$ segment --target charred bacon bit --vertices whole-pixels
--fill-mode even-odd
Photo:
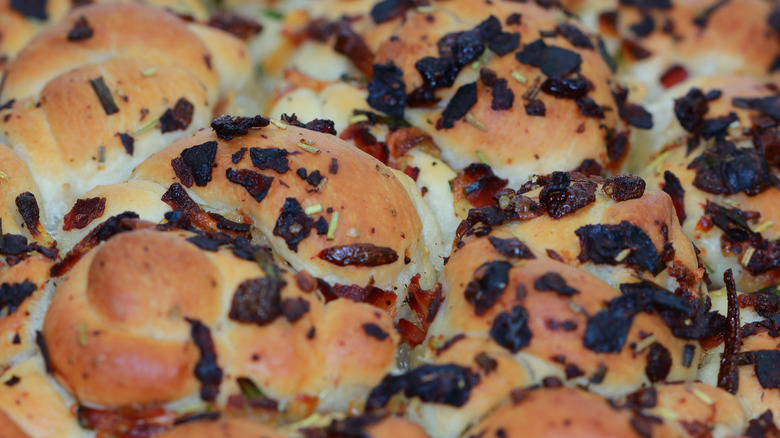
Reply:
[[[578,257],[582,263],[592,261],[597,264],[604,264],[617,265],[621,263],[641,268],[649,271],[657,276],[666,266],[650,238],[643,229],[627,221],[623,221],[617,225],[607,224],[586,225],[577,229],[575,233],[580,239],[581,252]],[[617,261],[619,254],[625,250],[630,250],[629,254]]]
[[[653,119],[651,114],[641,106],[630,102],[627,100],[628,94],[628,89],[619,88],[617,91],[613,91],[613,95],[617,104],[620,118],[627,122],[630,125],[642,129],[651,129],[653,126]]]
[[[557,25],[555,29],[558,34],[562,36],[574,46],[579,48],[594,49],[594,45],[588,36],[575,25],[568,23],[562,23]]]
[[[734,106],[739,108],[758,111],[760,113],[775,120],[780,120],[780,96],[769,96],[771,97],[757,98],[734,98],[732,102]]]
[[[166,110],[160,118],[161,129],[161,133],[165,133],[180,130],[185,130],[191,123],[194,111],[194,105],[182,96],[177,102],[173,108]]]
[[[454,122],[464,117],[477,101],[477,83],[473,82],[459,87],[442,113],[442,117],[436,122],[436,129],[448,129],[454,127]]]
[[[552,175],[552,181],[543,188],[539,196],[539,202],[553,219],[559,219],[580,209],[596,201],[595,195],[597,185],[591,181],[577,182],[570,185],[570,178],[568,172],[554,172]]]
[[[304,211],[298,202],[295,198],[286,198],[281,212],[273,231],[273,235],[281,237],[284,239],[287,246],[292,251],[297,252],[299,242],[308,237],[313,226],[314,221]]]
[[[201,249],[213,252],[217,251],[220,246],[227,245],[233,242],[233,238],[225,233],[209,233],[204,235],[199,235],[186,239],[187,241],[192,243]]]
[[[219,387],[223,377],[223,370],[218,366],[216,350],[211,334],[211,330],[199,320],[189,318],[185,318],[187,322],[191,325],[191,334],[193,341],[198,349],[200,354],[200,358],[195,367],[195,376],[202,383],[200,394],[202,400],[207,401],[215,401],[219,391]]]
[[[622,51],[625,55],[628,58],[635,61],[639,61],[647,58],[652,56],[652,52],[640,44],[639,42],[627,39],[622,41]]]
[[[362,325],[362,326],[367,336],[373,337],[380,341],[382,341],[388,338],[390,335],[377,325],[372,323],[366,323]]]
[[[649,380],[654,383],[665,380],[672,368],[672,358],[668,349],[658,342],[655,342],[650,345],[647,355],[647,363],[645,367],[645,373]]]
[[[599,177],[603,174],[603,169],[601,165],[595,160],[591,158],[587,158],[582,161],[578,167],[570,173],[579,173],[587,177]]]
[[[222,221],[217,217],[204,211],[201,207],[190,198],[183,186],[178,183],[173,183],[160,199],[167,204],[179,214],[198,228],[202,230],[209,231],[218,228],[218,224]]]
[[[233,170],[231,167],[226,170],[226,176],[229,181],[243,186],[251,196],[259,202],[261,202],[266,196],[275,178],[266,176],[254,171],[246,169]]]
[[[638,8],[647,10],[652,9],[659,9],[664,10],[673,9],[672,0],[620,0],[620,4],[628,6],[633,6]]]
[[[495,195],[497,199],[505,198],[506,204],[497,202],[484,207],[474,208],[470,209],[466,220],[462,222],[457,231],[456,238],[460,238],[464,235],[468,235],[475,234],[479,236],[488,234],[492,226],[496,226],[514,220],[526,220],[537,217],[543,213],[543,210],[537,202],[510,189],[504,189]]]
[[[30,192],[23,192],[15,198],[15,203],[20,214],[21,215],[25,225],[31,234],[34,238],[40,234],[39,228],[40,224],[40,211],[35,196]]]
[[[0,311],[8,315],[14,314],[24,301],[37,290],[37,286],[33,283],[27,280],[20,283],[3,283],[0,287]]]
[[[502,239],[493,236],[489,236],[488,239],[492,246],[501,254],[508,258],[531,259],[536,258],[530,249],[522,242],[516,238],[512,237],[506,239]]]
[[[47,346],[46,341],[41,331],[37,330],[36,333],[36,343],[40,350],[45,365],[45,369],[48,374],[52,374],[53,370],[50,358],[49,351]]]
[[[108,434],[113,435],[120,431],[126,437],[141,437],[164,432],[174,423],[177,414],[166,411],[162,406],[124,407],[114,410],[103,410],[79,405],[75,414],[81,426],[93,430],[98,431],[98,435]]]
[[[429,146],[433,147],[432,137],[427,133],[415,127],[403,127],[390,131],[387,135],[385,140],[390,154],[393,158],[400,158],[410,150],[418,146],[425,147]],[[330,172],[335,174],[337,172]]]
[[[641,177],[630,174],[622,174],[608,178],[601,189],[604,193],[614,200],[620,202],[632,199],[637,199],[642,197],[646,187],[646,183]]]
[[[294,126],[317,132],[334,135],[338,135],[335,129],[335,124],[333,121],[326,119],[315,119],[305,124],[299,121],[295,113],[289,116],[286,113],[281,116],[282,121]]]
[[[444,58],[449,57],[454,58],[457,66],[461,68],[477,60],[484,52],[485,48],[479,32],[475,30],[452,33],[444,35],[437,43],[440,56]]]
[[[74,229],[82,229],[89,225],[93,220],[102,216],[105,210],[106,198],[95,197],[95,198],[78,199],[71,210],[64,216],[63,230],[68,231]]]
[[[674,112],[680,124],[686,131],[695,133],[702,122],[705,114],[709,111],[709,105],[703,92],[697,88],[691,88],[685,96],[674,100]]]
[[[471,391],[480,381],[479,375],[468,368],[453,364],[445,365],[424,365],[398,376],[388,375],[371,392],[366,402],[366,411],[373,411],[385,407],[393,395],[402,392],[408,397],[418,397],[424,402],[443,404],[459,407],[464,405],[468,401]]]
[[[528,326],[529,316],[528,312],[522,305],[518,304],[513,307],[511,313],[501,312],[494,320],[491,327],[490,334],[494,341],[511,352],[516,353],[528,345],[529,345],[533,334]]]
[[[247,135],[250,129],[255,128],[259,129],[268,126],[270,122],[268,118],[257,115],[253,117],[244,117],[226,115],[213,119],[211,126],[218,138],[226,141],[230,141],[237,136]]]
[[[652,16],[648,14],[644,14],[641,21],[630,26],[630,30],[633,32],[636,37],[641,38],[647,37],[649,35],[655,30],[655,22]]]
[[[373,77],[368,86],[368,95],[367,102],[373,108],[386,113],[391,116],[402,119],[404,115],[404,109],[406,102],[405,84],[403,80],[403,71],[396,67],[391,61],[384,65],[376,64],[373,67]]]
[[[474,307],[476,316],[482,316],[497,303],[504,293],[509,281],[509,271],[511,268],[511,264],[505,261],[492,261],[485,263],[476,269],[474,273],[474,279],[467,284],[464,293],[465,299]]]
[[[750,420],[749,425],[745,433],[746,436],[752,438],[775,438],[780,436],[780,430],[775,424],[772,411],[769,409],[755,419]]]
[[[575,101],[582,115],[594,118],[601,119],[605,118],[604,107],[598,105],[591,97],[585,96]]]
[[[75,21],[73,28],[69,32],[67,36],[67,41],[77,41],[91,38],[93,36],[94,32],[83,14]]]
[[[498,363],[497,361],[484,352],[483,352],[474,357],[475,362],[484,373],[486,376],[490,374],[497,369]]]
[[[713,4],[706,8],[699,14],[694,18],[693,23],[701,28],[705,28],[711,15],[717,11],[721,7],[728,3],[731,0],[718,0]]]
[[[338,173],[338,161],[336,158],[332,158],[330,163],[329,166],[329,173],[335,175]]]
[[[425,290],[421,288],[419,284],[420,274],[416,274],[410,281],[408,288],[408,305],[415,313],[419,320],[423,330],[427,332],[428,327],[433,321],[440,307],[444,300],[444,295],[442,289],[442,285],[438,283],[430,290]]]
[[[287,284],[282,280],[277,280],[270,277],[264,277],[244,281],[238,287],[233,297],[229,317],[236,321],[255,324],[263,326],[273,322],[278,317],[283,314],[281,299],[281,290]]]
[[[521,25],[522,23],[522,14],[518,13],[511,13],[507,18],[505,22],[506,25]]]
[[[42,20],[48,20],[48,15],[46,11],[48,0],[10,0],[10,7],[25,16]]]
[[[725,330],[725,336],[724,351],[722,354],[718,376],[718,387],[719,387],[733,394],[737,393],[739,385],[739,376],[737,360],[737,356],[742,345],[740,329],[740,313],[736,287],[731,269],[728,269],[724,274],[724,283],[726,284],[728,305],[727,318],[727,324]]]
[[[362,36],[354,31],[351,27],[347,18],[343,18],[339,23],[337,27],[335,48],[335,52],[345,55],[353,64],[358,70],[368,77],[371,77],[374,55],[370,48]]]
[[[357,285],[329,284],[323,280],[318,279],[317,284],[318,288],[325,298],[326,302],[339,298],[343,298],[358,302],[362,302],[370,304],[384,311],[392,316],[395,314],[395,305],[397,298],[396,294],[390,291],[386,291],[372,286],[362,287]]]
[[[604,139],[607,144],[607,155],[610,160],[617,161],[624,157],[627,152],[628,146],[628,133],[626,132],[615,133],[615,129],[608,129]]]
[[[585,97],[593,88],[592,83],[587,79],[581,76],[572,78],[550,77],[543,82],[540,89],[547,94],[557,98],[578,99]]]
[[[205,186],[212,180],[212,169],[214,166],[218,145],[217,141],[209,141],[202,144],[190,147],[183,150],[180,156],[172,160],[172,166],[177,176],[185,187],[191,187],[193,182],[198,186]]]
[[[671,67],[661,76],[660,81],[664,88],[670,88],[684,81],[688,78],[688,71],[684,67],[679,65],[676,65]]]
[[[491,109],[498,111],[511,109],[514,102],[514,93],[508,86],[507,79],[497,79],[494,84],[492,91],[492,96]]]
[[[107,116],[108,115],[112,115],[120,111],[116,104],[109,89],[106,85],[102,76],[95,79],[90,79],[89,81],[99,100]]]
[[[231,155],[231,160],[234,164],[238,164],[243,158],[245,154],[248,150],[248,148],[244,147],[243,147]]]
[[[247,42],[253,36],[261,32],[263,27],[259,22],[241,15],[225,11],[216,11],[210,18],[207,25],[225,31]]]
[[[417,1],[411,0],[383,0],[374,5],[370,13],[373,20],[376,24],[380,24],[402,16],[406,13],[407,10],[415,7]]]
[[[293,323],[300,319],[304,315],[309,312],[310,306],[308,301],[300,297],[298,298],[292,298],[284,299],[281,303],[281,311],[288,322]]]
[[[415,62],[415,67],[423,80],[424,86],[429,89],[444,88],[448,88],[453,85],[460,69],[453,58],[449,57],[440,58],[430,57],[425,57]]]
[[[661,189],[671,197],[680,224],[683,224],[686,218],[684,199],[685,192],[678,178],[673,173],[668,170],[664,171],[664,183]]]
[[[132,135],[125,133],[117,133],[116,136],[118,136],[122,145],[127,153],[127,154],[132,156],[134,152],[134,138]]]
[[[289,170],[288,159],[288,151],[284,149],[272,148],[264,148],[252,147],[250,150],[250,157],[254,166],[261,170],[267,169],[271,169],[280,174],[284,174]]]
[[[460,199],[464,196],[474,207],[482,207],[490,205],[494,202],[493,198],[500,190],[506,186],[508,180],[500,178],[494,174],[490,166],[482,163],[473,163],[458,173],[457,177],[451,182],[456,201]]]
[[[580,55],[575,52],[555,46],[548,46],[541,38],[528,44],[520,51],[515,54],[516,58],[520,63],[534,66],[540,68],[545,75],[550,76],[564,76],[578,70],[582,62]]]
[[[751,196],[762,192],[776,183],[769,170],[769,166],[764,156],[754,149],[738,148],[732,142],[718,141],[714,147],[707,149],[690,163],[688,168],[697,171],[693,182],[694,186],[706,192],[716,194],[734,194],[742,191]]]
[[[754,363],[756,375],[761,386],[766,389],[773,389],[780,388],[780,351],[774,350],[760,350],[755,352],[754,357]]]
[[[321,259],[338,266],[366,266],[371,267],[394,263],[398,258],[397,254],[392,248],[378,246],[368,243],[358,243],[356,244],[330,247],[326,248],[319,252],[317,256]]]
[[[546,117],[546,107],[543,101],[539,99],[533,99],[524,104],[524,107],[527,115],[532,116]]]
[[[81,258],[84,254],[102,242],[107,240],[119,233],[136,229],[146,225],[138,222],[139,216],[133,212],[124,212],[120,214],[111,217],[88,233],[86,237],[76,244],[70,252],[64,257],[62,261],[52,267],[50,273],[52,277],[60,276],[69,271]]]
[[[380,161],[384,164],[387,164],[389,159],[389,151],[387,145],[383,142],[378,141],[376,137],[370,133],[369,128],[365,123],[357,123],[349,126],[339,137],[345,140],[353,140],[357,148]]]
[[[553,291],[562,296],[572,296],[579,293],[578,290],[568,285],[564,278],[557,273],[553,272],[548,272],[543,275],[534,281],[534,287],[540,291]]]

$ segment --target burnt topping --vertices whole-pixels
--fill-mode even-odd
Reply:
[[[587,79],[581,76],[572,78],[548,77],[542,84],[540,90],[557,98],[579,99],[586,96],[593,88],[592,83]]]
[[[48,0],[11,0],[10,3],[11,8],[27,17],[35,18],[41,20],[47,20],[48,16],[46,9]]]
[[[665,269],[665,264],[649,236],[640,228],[627,221],[623,221],[617,225],[605,224],[588,225],[578,228],[574,233],[579,237],[581,251],[578,257],[582,263],[592,261],[597,264],[604,264],[617,265],[621,263],[647,270],[656,275]],[[628,254],[623,253],[628,249]]]
[[[724,282],[726,286],[728,307],[726,321],[727,319],[724,335],[724,350],[721,357],[717,386],[733,394],[737,393],[739,387],[738,356],[742,343],[740,334],[740,312],[735,283],[733,277],[732,270],[728,269],[724,274]]]
[[[710,17],[718,9],[728,3],[731,0],[719,0],[714,3],[706,8],[694,18],[693,23],[699,27],[705,28]]]
[[[542,117],[546,116],[546,107],[543,101],[539,99],[533,99],[525,103],[524,106],[527,115],[532,116],[537,116]]]
[[[382,329],[382,328],[375,324],[371,323],[366,323],[362,325],[362,327],[367,335],[375,338],[380,341],[382,341],[388,338],[389,334]]]
[[[484,373],[486,376],[490,374],[497,369],[498,363],[497,361],[484,352],[483,352],[474,357],[475,362]]]
[[[768,164],[765,157],[755,150],[736,147],[733,143],[725,141],[717,141],[714,147],[707,149],[690,163],[688,168],[697,171],[693,182],[694,186],[708,193],[721,194],[734,194],[742,191],[751,196],[761,192],[777,182],[770,173]]]
[[[514,93],[508,86],[507,79],[497,79],[494,84],[492,90],[492,99],[491,108],[494,110],[507,110],[512,108],[514,100]]]
[[[734,106],[739,108],[758,111],[760,113],[776,120],[780,120],[780,96],[769,96],[771,97],[757,98],[734,98],[732,102]],[[778,10],[778,15],[780,18],[780,10]]]
[[[295,172],[300,178],[306,181],[310,185],[314,187],[318,187],[322,182],[326,178],[322,176],[319,170],[316,170],[307,175],[307,172],[305,168],[300,168]]]
[[[652,115],[641,106],[627,101],[628,93],[627,89],[619,88],[615,93],[613,90],[613,95],[617,104],[619,116],[630,125],[642,129],[651,129],[653,126],[653,122]]]
[[[200,358],[195,367],[194,372],[196,377],[202,384],[200,394],[202,400],[207,401],[215,401],[219,392],[219,388],[223,375],[222,369],[218,366],[216,350],[211,334],[211,330],[199,320],[187,318],[185,319],[191,326],[191,334],[193,341],[198,349],[200,354]]]
[[[310,311],[310,306],[308,301],[300,297],[298,298],[292,298],[284,299],[281,303],[281,312],[289,323],[294,323]]]
[[[110,91],[106,85],[102,76],[95,79],[90,79],[89,81],[99,100],[107,116],[108,115],[112,115],[120,111],[116,104]]]
[[[289,170],[288,159],[288,151],[284,149],[272,148],[264,148],[252,147],[250,150],[250,157],[254,166],[261,170],[267,169],[271,169],[280,174],[284,174]]]
[[[286,198],[281,212],[273,231],[273,235],[282,237],[290,250],[297,252],[299,242],[308,237],[313,226],[314,221],[304,211],[298,202],[295,198]]]
[[[20,283],[3,283],[0,287],[0,311],[6,315],[10,315],[14,314],[24,301],[37,290],[37,286],[33,283],[27,280]]]
[[[774,423],[772,410],[768,410],[758,417],[749,421],[749,425],[745,433],[745,435],[751,438],[768,438],[780,436],[780,430]]]
[[[373,108],[386,113],[391,116],[402,119],[404,114],[404,108],[406,104],[405,84],[403,80],[403,71],[396,67],[391,61],[384,65],[376,64],[373,67],[373,77],[368,86],[368,95],[367,102]]]
[[[449,405],[458,407],[462,406],[468,401],[471,391],[480,381],[479,375],[468,368],[453,364],[445,365],[424,365],[398,376],[388,375],[371,392],[366,402],[366,410],[370,411],[385,407],[393,395],[402,392],[408,397],[418,397],[424,402],[429,402]]]
[[[338,266],[378,266],[393,263],[398,260],[398,255],[393,249],[386,247],[382,247],[367,243],[358,243],[350,245],[336,246],[323,249],[317,256],[321,259]]]
[[[416,6],[417,1],[413,0],[382,0],[374,5],[370,13],[371,16],[375,23],[378,24],[403,16],[407,10]]]
[[[263,26],[256,21],[238,14],[222,11],[214,12],[208,21],[207,25],[227,32],[245,41],[262,31]]]
[[[505,22],[506,25],[518,25],[522,24],[522,14],[518,13],[511,13],[507,18]]]
[[[459,87],[458,89],[442,113],[442,117],[438,120],[436,125],[437,129],[443,128],[448,129],[453,127],[455,121],[464,117],[477,101],[477,86],[476,81]]]
[[[515,220],[524,220],[539,216],[543,211],[539,203],[510,189],[503,189],[494,196],[495,200],[505,199],[506,203],[502,202],[498,202],[482,207],[470,209],[466,220],[462,222],[457,231],[457,236],[468,235],[474,234],[478,236],[487,235],[490,231],[492,226],[500,225],[507,222]]]
[[[546,210],[551,217],[555,219],[559,219],[594,202],[595,198],[596,184],[591,181],[578,182],[571,184],[570,175],[566,172],[553,172],[551,177],[542,190],[539,195],[539,202]]]
[[[678,178],[673,173],[668,170],[664,171],[664,183],[661,189],[670,196],[674,206],[680,224],[684,223],[686,217],[684,199],[685,192]]]
[[[183,150],[180,156],[172,160],[172,165],[177,176],[185,187],[191,187],[193,182],[198,186],[205,186],[212,179],[211,175],[215,160],[217,151],[217,141],[209,141],[202,144],[190,147]]]
[[[254,171],[246,169],[233,170],[231,167],[226,170],[226,176],[229,181],[243,186],[251,196],[259,202],[265,198],[275,178],[266,176]]]
[[[644,38],[651,34],[655,29],[655,22],[651,15],[647,14],[644,14],[641,21],[630,26],[630,30],[639,38]]]
[[[211,126],[218,138],[226,141],[230,141],[237,136],[242,136],[247,134],[251,128],[261,128],[266,126],[270,123],[269,119],[258,115],[251,117],[244,117],[226,115],[213,119]]]
[[[229,317],[236,321],[256,324],[260,326],[266,325],[272,322],[283,313],[281,298],[281,290],[287,284],[283,281],[268,277],[245,280],[238,286],[232,300]]]
[[[88,22],[84,16],[80,16],[75,22],[73,28],[69,32],[67,36],[67,41],[77,41],[91,38],[94,34],[94,30],[90,26]]]
[[[586,96],[576,100],[575,102],[580,110],[581,114],[585,116],[599,119],[603,119],[605,116],[604,108],[596,103],[592,98]]]
[[[512,237],[505,239],[497,238],[499,237],[489,236],[488,239],[491,244],[499,253],[508,258],[531,259],[536,258],[530,249],[522,242],[516,238]]]
[[[681,361],[684,367],[689,368],[692,364],[696,349],[694,345],[690,344],[686,344],[683,349]]]
[[[756,375],[761,386],[766,389],[771,389],[780,388],[780,351],[774,350],[759,350],[754,353],[754,363]]]
[[[468,283],[464,291],[465,298],[475,309],[475,314],[479,316],[483,315],[492,307],[496,304],[503,294],[507,286],[509,279],[509,271],[511,268],[511,264],[504,261],[493,261],[485,263],[476,269],[474,273],[474,279]]]
[[[511,313],[501,312],[494,320],[490,330],[490,334],[493,340],[500,345],[513,353],[516,353],[531,343],[532,333],[528,325],[529,315],[527,311],[523,306],[518,304],[512,308]]]
[[[507,184],[507,180],[500,178],[494,174],[491,167],[482,163],[473,163],[458,173],[457,177],[451,181],[452,189],[457,199],[462,194],[474,207],[482,207],[492,204],[494,196]]]
[[[117,133],[116,136],[118,136],[122,145],[127,153],[127,154],[132,156],[134,152],[134,138],[130,134],[124,133]]]
[[[663,10],[672,9],[672,0],[620,0],[619,3],[623,5],[637,7],[641,9],[647,10],[652,9],[659,9]]]
[[[724,138],[727,134],[726,130],[732,122],[739,120],[736,113],[732,112],[724,116],[709,119],[705,119],[704,116],[709,110],[709,106],[707,96],[699,88],[693,88],[683,97],[674,100],[674,111],[677,118],[683,128],[695,135],[709,139],[714,137],[720,139]]]
[[[299,121],[297,115],[293,113],[292,115],[282,114],[281,120],[291,125],[317,132],[334,135],[338,135],[335,129],[335,124],[333,121],[326,119],[315,119],[307,123],[303,123]]]
[[[336,24],[336,40],[334,48],[336,52],[345,55],[353,64],[358,70],[368,77],[370,77],[372,70],[372,66],[374,59],[374,55],[370,48],[362,36],[353,30],[350,25],[349,19],[343,18]]]
[[[38,228],[40,216],[39,208],[35,196],[30,192],[23,192],[15,198],[15,203],[20,214],[21,215],[25,225],[32,235],[34,236],[39,234]]]
[[[620,174],[607,179],[602,187],[602,191],[611,198],[616,201],[620,202],[632,199],[637,199],[642,197],[646,187],[646,183],[641,177],[630,174]]]
[[[655,342],[650,345],[647,355],[647,362],[645,368],[645,374],[651,382],[656,382],[663,381],[668,375],[672,366],[672,358],[668,349],[658,342]]]
[[[338,173],[338,161],[336,158],[332,158],[328,169],[329,173],[334,175]]]
[[[95,197],[95,198],[78,199],[71,210],[64,216],[63,230],[68,231],[72,229],[82,229],[89,225],[93,220],[102,216],[105,210],[106,198]]]
[[[545,75],[550,76],[564,76],[578,70],[582,61],[580,55],[575,52],[555,46],[548,46],[541,38],[535,41],[525,45],[523,49],[515,54],[516,58],[520,63],[534,66],[540,68]]]
[[[578,290],[568,285],[563,277],[561,277],[558,273],[552,272],[548,272],[543,275],[534,281],[534,287],[540,291],[553,291],[562,296],[571,296],[580,292]]]
[[[35,341],[41,352],[41,355],[44,361],[45,369],[48,374],[52,374],[53,370],[51,363],[50,357],[46,341],[41,331],[36,330],[36,337]]]
[[[563,37],[574,46],[579,48],[594,49],[594,46],[589,37],[575,25],[568,23],[562,23],[557,25],[555,29],[557,33]]]
[[[238,164],[243,158],[248,149],[245,147],[243,147],[231,155],[231,160],[234,164]]]
[[[194,111],[194,105],[185,98],[180,98],[172,109],[167,109],[160,118],[161,132],[164,133],[180,130],[185,130],[191,123]]]

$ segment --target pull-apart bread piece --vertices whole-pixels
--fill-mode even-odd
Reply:
[[[3,37],[0,41],[0,71],[6,70],[5,68],[30,40],[48,24],[58,21],[64,17],[70,9],[92,3],[99,3],[114,2],[123,0],[91,0],[87,1],[59,0],[1,0],[0,5],[0,23],[3,30]],[[144,2],[182,15],[197,19],[206,19],[208,14],[206,5],[202,0],[148,0]]]
[[[389,376],[372,393],[367,406],[374,408],[392,405],[394,395],[403,391],[412,400],[405,410],[432,434],[455,437],[499,403],[512,388],[541,383],[545,377],[556,377],[609,397],[620,397],[643,386],[668,381],[690,381],[696,377],[700,353],[699,340],[710,336],[719,319],[700,290],[703,271],[698,265],[693,247],[682,233],[670,198],[660,190],[644,194],[644,182],[636,177],[620,175],[605,181],[562,172],[537,179],[542,186],[523,195],[507,189],[499,194],[494,204],[470,211],[441,277],[443,300],[429,307],[427,321],[431,321],[426,342],[416,352],[418,367],[400,376]],[[416,382],[438,382],[420,389]],[[446,388],[453,392],[430,391],[424,388]]]
[[[727,269],[733,270],[738,287],[747,293],[777,283],[780,276],[780,162],[778,158],[780,151],[780,96],[775,89],[752,79],[729,76],[697,79],[675,90],[674,99],[666,98],[665,107],[675,110],[667,121],[669,135],[662,141],[646,137],[638,138],[637,145],[654,151],[646,160],[642,174],[652,188],[661,188],[671,196],[684,231],[701,252],[700,258],[711,275],[715,288],[723,287],[720,275]]]
[[[776,2],[769,0],[751,0],[729,1],[703,0],[624,1],[615,2],[615,7],[599,14],[598,27],[619,60],[620,78],[637,85],[635,89],[638,97],[656,98],[666,89],[691,77],[716,74],[736,74],[766,79],[780,68],[780,28],[777,17],[780,12]]]
[[[0,97],[6,108],[0,118],[0,132],[5,141],[25,159],[44,196],[42,202],[47,208],[46,225],[52,227],[63,214],[67,204],[96,185],[126,180],[135,165],[167,144],[208,124],[219,100],[229,90],[220,88],[221,75],[230,74],[231,86],[238,88],[251,70],[244,43],[239,39],[217,30],[193,31],[198,25],[190,25],[176,15],[136,3],[112,3],[92,5],[76,9],[59,23],[49,27],[35,38],[8,68]],[[201,34],[213,36],[206,43],[200,38]]]

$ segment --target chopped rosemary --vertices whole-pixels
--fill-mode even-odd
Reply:
[[[323,210],[322,204],[317,204],[305,208],[304,211],[306,215],[310,215],[322,212]]]
[[[116,105],[110,91],[106,85],[102,76],[95,79],[90,79],[89,81],[93,89],[97,95],[106,115],[111,115],[119,112],[119,108]]]
[[[329,224],[328,230],[326,236],[327,240],[334,240],[339,217],[339,213],[340,212],[337,211],[333,212],[331,220]]]

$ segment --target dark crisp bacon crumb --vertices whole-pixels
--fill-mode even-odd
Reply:
[[[67,41],[78,41],[91,38],[94,34],[94,30],[90,26],[88,22],[84,16],[80,16],[75,22],[73,28],[69,32],[67,36]]]
[[[534,287],[540,291],[553,291],[560,295],[567,296],[571,296],[580,292],[578,290],[568,285],[564,278],[557,273],[553,272],[548,272],[543,275],[534,281]]]
[[[235,170],[231,168],[226,170],[226,176],[229,181],[243,186],[252,197],[259,202],[265,198],[272,185],[274,178],[260,174],[260,173],[247,169],[243,169]]]
[[[41,351],[41,355],[44,361],[45,369],[48,374],[52,374],[53,370],[51,363],[50,357],[46,341],[41,331],[36,331],[36,343]]]
[[[500,345],[515,354],[530,343],[533,334],[528,326],[529,315],[524,306],[518,304],[512,308],[511,313],[507,312],[501,312],[494,320],[490,332],[491,337]]]
[[[572,73],[580,68],[582,60],[579,54],[575,52],[555,46],[548,46],[541,38],[528,44],[520,51],[516,53],[516,58],[520,63],[534,66],[540,68],[545,75],[550,76],[563,76]]]
[[[391,116],[398,118],[403,118],[406,101],[405,84],[403,80],[403,72],[391,62],[389,62],[385,65],[375,64],[373,67],[373,77],[368,86],[368,95],[367,102],[373,108],[386,113]]]
[[[46,9],[48,0],[11,0],[10,3],[11,8],[27,17],[35,18],[41,20],[47,20],[48,16]]]
[[[63,230],[68,231],[74,229],[82,229],[89,225],[93,220],[102,216],[105,210],[106,198],[94,197],[95,198],[78,199],[71,210],[64,216]]]
[[[16,197],[15,202],[17,209],[22,217],[25,225],[32,235],[36,236],[40,234],[38,228],[40,224],[40,211],[35,196],[30,192],[24,192]]]
[[[254,147],[250,149],[250,157],[254,166],[261,170],[271,169],[280,174],[284,174],[289,170],[288,159],[288,151],[284,149],[272,148],[262,148]]]
[[[216,11],[210,18],[207,24],[212,27],[225,31],[245,41],[249,40],[253,36],[261,32],[263,27],[259,22],[241,15],[224,11]]]
[[[632,199],[637,199],[642,197],[646,188],[646,184],[644,180],[638,176],[630,174],[622,174],[608,178],[605,182],[602,188],[603,192],[616,201],[620,202]]]
[[[511,264],[504,261],[493,261],[485,263],[476,269],[474,273],[474,279],[467,284],[464,293],[465,299],[474,307],[476,316],[484,315],[491,307],[496,304],[504,293],[509,280],[509,271],[511,268]]]
[[[455,94],[447,105],[442,113],[442,117],[438,120],[436,125],[437,129],[443,128],[448,129],[453,127],[455,121],[464,117],[477,101],[477,86],[476,81],[459,87]]]
[[[289,115],[282,113],[281,120],[291,125],[309,130],[333,135],[337,135],[337,131],[335,129],[335,124],[333,121],[325,119],[315,119],[307,123],[303,123],[299,121],[296,114]]]
[[[575,47],[590,49],[594,49],[594,45],[588,36],[575,25],[568,23],[561,23],[556,26],[555,30]]]
[[[134,138],[130,134],[124,133],[117,133],[116,136],[118,136],[127,154],[132,156],[134,152]]]
[[[590,181],[578,182],[571,184],[570,175],[566,172],[554,172],[549,183],[547,183],[540,193],[539,198],[539,202],[547,211],[550,216],[555,219],[559,219],[580,209],[594,202],[595,198],[596,184]]]
[[[424,365],[398,376],[388,375],[371,392],[366,403],[366,411],[373,411],[385,407],[393,395],[402,392],[408,397],[418,397],[424,402],[444,404],[459,407],[465,405],[470,396],[471,389],[477,385],[480,380],[479,375],[468,368],[453,364],[445,365]]]
[[[356,244],[330,247],[322,250],[318,255],[319,258],[336,265],[341,266],[378,266],[393,263],[398,260],[398,255],[393,249],[385,247],[376,246],[369,243],[358,243]]]
[[[290,250],[297,252],[298,244],[309,235],[314,223],[313,219],[306,215],[299,203],[295,198],[286,198],[284,205],[272,233],[276,236],[282,237]]]
[[[161,130],[162,133],[173,132],[179,130],[185,130],[191,123],[194,111],[194,105],[184,97],[181,97],[177,102],[173,108],[166,110],[160,118]]]
[[[382,341],[388,338],[389,334],[382,329],[382,328],[375,324],[371,323],[366,323],[362,325],[362,327],[367,335],[375,338],[380,341]]]
[[[530,249],[522,242],[516,238],[512,237],[505,239],[497,238],[499,237],[489,236],[488,239],[492,246],[501,254],[508,258],[531,259],[536,258]]]
[[[247,135],[250,129],[255,128],[261,128],[269,125],[269,119],[258,115],[251,117],[243,117],[226,115],[213,119],[211,126],[214,130],[218,138],[226,141],[230,141],[237,136]]]
[[[243,158],[248,149],[245,147],[243,147],[231,155],[231,160],[234,164],[238,164]]]
[[[627,221],[623,221],[617,225],[605,224],[587,225],[579,228],[574,232],[580,239],[581,252],[578,257],[581,262],[592,261],[597,264],[605,264],[616,265],[622,263],[635,266],[649,271],[656,275],[666,268],[661,257],[650,238],[643,229]],[[620,253],[627,249],[630,251],[620,261],[616,259]]]
[[[678,178],[670,171],[666,170],[664,173],[664,182],[662,190],[671,197],[680,224],[684,223],[686,216],[684,200],[685,191],[682,186]]]
[[[718,376],[718,387],[719,387],[733,394],[737,393],[739,386],[739,376],[737,360],[737,356],[742,344],[740,333],[740,313],[736,287],[731,269],[728,269],[724,274],[724,282],[726,286],[728,307],[727,314],[727,324],[725,330],[725,344],[724,351],[721,358]]]
[[[539,99],[533,99],[524,104],[525,110],[527,115],[532,116],[537,116],[544,117],[546,114],[546,107],[543,101]]]
[[[650,345],[647,355],[647,362],[645,368],[645,374],[651,382],[659,382],[665,380],[671,369],[672,365],[672,358],[668,349],[658,342],[655,342]]]
[[[283,314],[289,323],[294,323],[310,311],[310,306],[308,301],[300,297],[298,298],[292,298],[284,299],[281,303],[282,314]]]
[[[218,366],[216,349],[211,334],[211,330],[199,320],[186,318],[191,327],[191,334],[193,341],[198,349],[200,354],[200,358],[195,367],[194,373],[196,377],[202,384],[200,394],[202,400],[207,401],[215,401],[219,391],[219,387],[223,377],[223,370]]]
[[[172,160],[172,166],[176,175],[184,186],[191,187],[193,182],[198,186],[205,186],[212,180],[212,169],[214,166],[218,145],[217,141],[209,141],[202,144],[192,146],[183,150],[180,156]]]
[[[24,301],[37,290],[37,286],[33,283],[27,280],[20,283],[4,283],[0,285],[0,311],[7,311],[6,315],[10,315],[14,314]]]
[[[416,4],[416,0],[384,0],[375,4],[371,10],[370,14],[375,23],[378,24],[400,17],[409,9],[413,8]]]
[[[287,283],[268,277],[245,280],[238,287],[234,295],[228,317],[236,321],[247,323],[252,323],[263,326],[273,322],[278,316],[282,315],[281,290]]]

